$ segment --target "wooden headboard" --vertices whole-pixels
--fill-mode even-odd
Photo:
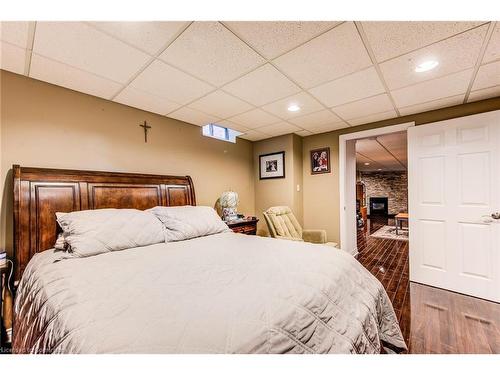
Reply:
[[[36,253],[53,247],[59,230],[54,213],[103,208],[134,208],[143,210],[156,206],[196,205],[194,186],[189,176],[172,176],[73,170],[34,168],[13,165],[14,189],[14,243],[15,281],[19,280],[31,257]]]

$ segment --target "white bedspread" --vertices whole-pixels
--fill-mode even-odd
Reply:
[[[34,256],[24,273],[17,292],[15,308],[16,318],[14,345],[15,352],[50,353],[380,353],[381,339],[388,348],[401,350],[406,348],[391,304],[381,284],[349,254],[327,246],[228,233],[172,243],[165,243],[102,254],[85,258],[61,259],[61,252],[49,250]]]

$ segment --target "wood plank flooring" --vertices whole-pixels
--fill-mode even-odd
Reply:
[[[369,219],[364,228],[358,229],[358,261],[381,281],[391,299],[410,353],[500,353],[500,304],[416,283],[409,282],[408,242],[396,240],[374,238],[369,235],[384,225],[394,225],[394,219]]]

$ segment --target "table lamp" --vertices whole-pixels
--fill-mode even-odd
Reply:
[[[224,221],[230,221],[238,219],[237,212],[237,206],[239,202],[239,198],[237,193],[233,191],[229,190],[230,191],[225,191],[221,194],[220,201],[220,205],[222,209],[222,216]]]

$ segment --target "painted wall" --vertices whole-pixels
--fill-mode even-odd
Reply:
[[[232,188],[240,194],[240,211],[250,215],[254,214],[254,172],[252,164],[252,143],[239,138],[235,144],[204,137],[199,127],[161,116],[66,89],[1,70],[1,155],[1,171],[0,248],[12,249],[12,177],[9,171],[13,163],[25,166],[135,172],[180,175],[192,175],[198,204],[213,206],[222,191]],[[145,120],[151,124],[148,143],[144,143],[144,132],[137,124]]]
[[[423,125],[429,123],[500,109],[500,97],[485,100],[402,117],[382,121],[311,136],[303,138],[303,209],[304,228],[326,229],[329,241],[339,242],[340,221],[339,192],[339,159],[338,155],[339,149],[339,135],[414,121],[416,125]],[[310,150],[322,147],[330,147],[332,166],[332,173],[320,175],[311,175],[309,168],[309,154]]]
[[[290,134],[254,142],[253,147],[253,153],[255,184],[255,210],[256,214],[259,219],[258,228],[258,235],[267,236],[269,232],[262,213],[270,207],[283,205],[288,206],[292,209],[299,222],[303,223],[302,213],[303,209],[302,198],[302,172],[301,168],[302,160],[302,139],[298,136],[294,134]],[[285,178],[259,180],[259,155],[262,155],[281,151],[285,151]],[[297,185],[300,185],[300,191],[297,191]]]

